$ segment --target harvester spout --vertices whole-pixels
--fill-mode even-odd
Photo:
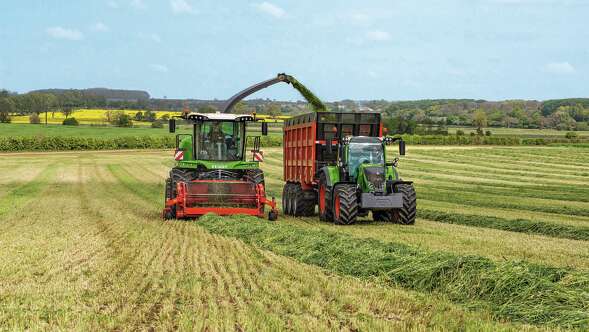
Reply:
[[[313,107],[315,111],[325,111],[327,110],[325,106],[318,97],[313,94],[310,90],[292,76],[280,72],[276,77],[253,85],[239,92],[227,100],[221,113],[229,113],[236,104],[248,96],[258,91],[280,82],[290,84],[301,93],[301,94]]]

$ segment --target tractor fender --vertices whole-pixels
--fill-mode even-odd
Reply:
[[[340,178],[338,168],[335,166],[326,166],[322,168],[321,168],[319,172],[319,175],[323,173],[325,176],[327,180],[327,185],[328,187],[332,187],[337,183],[339,182]]]

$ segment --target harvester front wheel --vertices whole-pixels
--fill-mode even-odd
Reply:
[[[174,193],[174,183],[171,178],[167,178],[165,184],[165,190],[164,207],[166,207],[166,204],[168,200],[174,198],[175,194]],[[176,206],[172,206],[169,210],[165,210],[164,215],[164,219],[167,220],[175,219],[176,217]]]
[[[358,205],[358,199],[356,189],[356,185],[350,184],[341,184],[336,187],[334,194],[333,213],[333,219],[336,224],[343,225],[354,224],[357,218],[359,206]]]
[[[413,185],[409,184],[402,184],[397,186],[398,192],[403,193],[403,208],[399,209],[395,211],[395,221],[400,224],[407,225],[411,225],[415,224],[416,214],[416,193]]]

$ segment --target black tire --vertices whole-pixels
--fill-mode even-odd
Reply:
[[[372,216],[374,221],[383,222],[394,222],[395,220],[394,212],[392,211],[372,211]]]
[[[400,224],[407,225],[411,225],[415,224],[416,214],[416,193],[413,185],[409,184],[401,184],[397,186],[398,192],[403,193],[403,208],[395,210],[395,221]]]
[[[271,211],[273,210],[269,211],[268,216],[269,221],[276,221],[278,217],[278,213],[275,211]]]
[[[314,191],[309,190],[303,190],[300,184],[292,184],[292,204],[291,211],[294,216],[310,216],[314,215],[315,211],[315,204],[316,200]]]
[[[165,189],[164,208],[166,205],[167,199],[171,199],[175,197],[175,184],[172,180],[171,178],[167,178],[165,182]],[[165,212],[164,215],[164,219],[167,220],[175,219],[176,217],[176,206],[172,206],[169,211]]]
[[[172,181],[172,182],[176,183],[181,182],[185,182],[187,183],[195,179],[197,175],[197,173],[195,170],[178,168],[173,168],[170,172],[170,177]]]
[[[292,184],[287,182],[284,186],[283,188],[282,201],[282,206],[283,214],[286,215],[290,215],[291,213],[291,197],[290,199],[291,194],[291,190]]]
[[[265,184],[263,171],[260,169],[248,169],[245,174],[245,178],[247,181],[255,183],[256,185],[262,183],[260,184]]]
[[[343,225],[347,225],[355,223],[359,209],[356,185],[350,184],[341,184],[336,186],[334,193],[333,214],[333,219],[336,224]]]
[[[319,216],[321,221],[326,221],[330,222],[333,221],[332,202],[331,196],[332,196],[331,192],[331,188],[327,184],[327,179],[325,173],[321,173],[319,181],[319,191],[321,191],[321,186],[324,186],[325,190],[324,204],[324,211],[321,211],[321,209],[319,206]],[[320,204],[319,200],[321,200],[321,192],[317,196],[318,205]]]

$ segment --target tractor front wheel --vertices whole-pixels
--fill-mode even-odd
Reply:
[[[398,192],[403,193],[403,208],[395,210],[395,221],[400,224],[407,225],[411,225],[415,224],[416,214],[416,193],[413,185],[409,184],[402,184],[397,186]]]
[[[333,213],[333,219],[336,224],[343,225],[354,224],[357,218],[359,208],[358,203],[358,199],[356,189],[356,185],[350,184],[341,184],[336,187],[334,194]]]

